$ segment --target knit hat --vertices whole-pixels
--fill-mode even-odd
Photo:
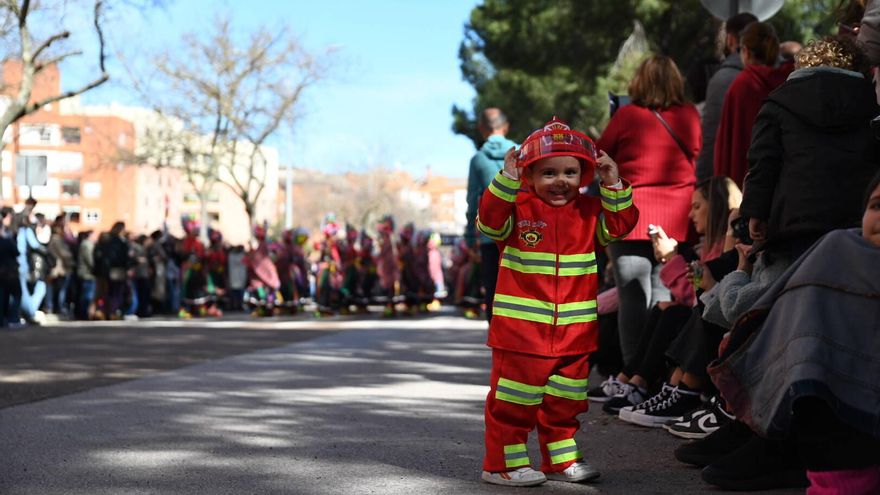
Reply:
[[[581,186],[585,186],[592,182],[596,164],[596,151],[595,146],[591,139],[582,133],[573,130],[564,122],[554,116],[543,128],[536,130],[530,134],[520,148],[517,155],[517,167],[528,167],[537,160],[555,156],[571,156],[577,158],[582,164]]]

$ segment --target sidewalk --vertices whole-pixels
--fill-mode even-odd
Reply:
[[[521,489],[499,487],[479,482],[483,427],[482,412],[490,355],[484,344],[486,324],[449,317],[418,320],[337,322],[340,332],[302,342],[218,360],[76,394],[0,410],[0,438],[5,439],[0,460],[0,494],[249,493],[354,494],[523,493]],[[578,440],[587,457],[604,473],[599,483],[581,486],[549,481],[534,493],[716,493],[699,480],[699,471],[677,463],[670,454],[679,441],[660,430],[637,428],[593,411],[587,415]]]

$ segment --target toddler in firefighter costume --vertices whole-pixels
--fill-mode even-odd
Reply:
[[[506,154],[504,169],[496,175],[480,201],[477,227],[497,242],[502,255],[487,344],[493,349],[490,391],[485,406],[486,446],[482,479],[490,483],[514,486],[533,486],[549,479],[572,482],[596,479],[600,473],[584,461],[573,437],[580,427],[576,415],[587,411],[588,358],[598,343],[596,238],[604,242],[627,235],[639,219],[629,184],[620,180],[616,163],[603,152],[598,159],[591,140],[555,118],[530,135],[518,151],[512,149]],[[537,426],[542,462],[540,472],[532,469],[526,445],[529,432]],[[592,181],[597,166],[602,183],[599,197],[581,195],[578,190]]]

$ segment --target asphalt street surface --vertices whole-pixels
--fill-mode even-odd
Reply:
[[[676,463],[671,452],[681,441],[661,430],[636,427],[604,415],[598,407],[585,415],[577,440],[587,459],[603,472],[599,482],[588,484],[547,483],[531,490],[499,487],[479,481],[482,454],[483,404],[487,390],[490,351],[484,346],[486,324],[445,314],[423,318],[388,320],[371,317],[354,318],[193,321],[155,320],[95,325],[63,324],[0,334],[0,494],[58,494],[253,493],[340,494],[551,493],[719,493],[700,481],[698,470]],[[533,437],[529,445],[533,461],[540,457]]]

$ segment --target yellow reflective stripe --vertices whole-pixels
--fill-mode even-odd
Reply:
[[[522,466],[530,465],[527,449],[525,444],[515,444],[513,445],[508,445],[504,446],[504,454],[506,467],[510,468],[514,468]]]
[[[560,263],[567,262],[583,262],[596,261],[595,253],[591,252],[590,253],[567,255],[559,255],[559,259]]]
[[[606,246],[612,242],[616,242],[622,238],[617,238],[611,235],[609,231],[605,220],[604,213],[601,213],[599,219],[596,231],[597,238],[599,242],[602,246]]]
[[[603,207],[607,210],[613,212],[618,212],[632,206],[632,188],[628,187],[620,190],[615,190],[604,187],[600,187],[601,202]]]
[[[566,255],[559,255],[559,276],[575,276],[587,274],[597,273],[597,261],[594,253],[584,253],[586,254]]]
[[[478,229],[488,237],[491,239],[498,241],[502,241],[508,237],[511,232],[513,227],[512,217],[508,217],[505,223],[500,230],[496,230],[483,224],[477,216],[476,222]]]
[[[500,199],[509,202],[515,202],[517,193],[520,188],[520,182],[509,179],[499,172],[493,179],[488,188],[491,193]]]
[[[532,274],[543,274],[554,275],[556,270],[555,256],[553,253],[531,252],[525,252],[509,246],[506,246],[502,255],[501,265],[515,271]]]
[[[503,186],[510,189],[517,191],[521,188],[521,181],[511,179],[505,176],[502,172],[498,172],[493,179],[493,181],[497,181]]]
[[[557,325],[563,325],[588,322],[597,320],[598,316],[597,301],[595,300],[561,304],[557,305]]]
[[[541,404],[544,394],[545,387],[541,386],[535,386],[526,384],[503,378],[499,378],[496,388],[495,397],[496,399],[523,405],[531,406]]]
[[[551,375],[545,388],[546,394],[573,400],[587,400],[587,389],[588,379],[572,379],[557,375]]]
[[[534,260],[555,261],[557,256],[555,253],[539,252],[523,251],[509,246],[505,248],[505,252],[509,252],[515,255],[524,259]]]
[[[555,308],[553,303],[531,299],[512,296],[496,293],[493,303],[493,315],[505,316],[506,317],[542,323],[552,324],[553,322]]]
[[[577,460],[583,458],[577,447],[576,443],[573,438],[561,441],[549,443],[546,446],[551,459],[551,464],[559,464],[573,460]]]

